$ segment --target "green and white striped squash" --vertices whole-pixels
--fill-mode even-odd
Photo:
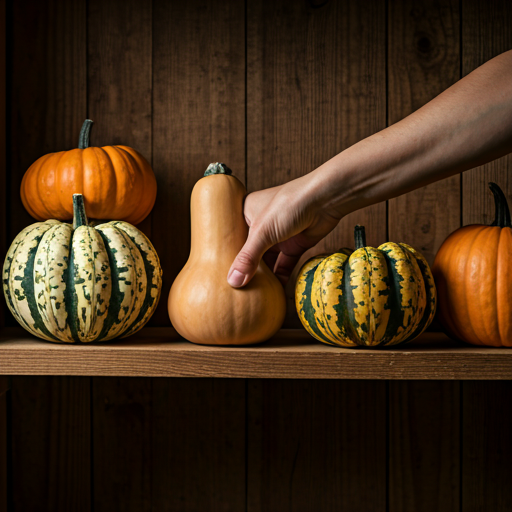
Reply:
[[[127,222],[113,221],[93,227],[88,225],[82,194],[73,194],[74,216],[73,225],[54,220],[32,224],[19,233],[9,249],[3,266],[3,288],[8,307],[21,326],[34,335],[51,342],[82,343],[106,341],[119,337],[126,337],[136,332],[146,324],[156,308],[161,292],[162,272],[158,256],[151,243],[144,234]]]
[[[356,225],[355,234],[356,250],[344,249],[330,255],[321,255],[308,260],[301,269],[296,282],[295,299],[298,315],[305,329],[318,340],[327,344],[345,347],[371,347],[396,345],[408,342],[420,335],[432,321],[435,313],[437,300],[435,284],[427,262],[421,254],[407,244],[388,242],[376,248],[366,246],[364,227]]]

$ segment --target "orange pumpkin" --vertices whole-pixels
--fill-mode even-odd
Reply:
[[[490,188],[494,195],[496,214],[496,218],[490,226],[480,225],[468,225],[453,232],[443,243],[436,256],[432,270],[438,291],[438,318],[451,336],[475,345],[500,346],[512,346],[512,270],[509,257],[512,253],[512,229],[510,213],[505,196],[497,184],[489,183]]]
[[[55,219],[64,221],[73,219],[73,194],[78,193],[84,196],[86,208],[91,219],[117,219],[137,225],[149,214],[155,203],[157,187],[155,176],[151,167],[141,154],[128,146],[89,147],[90,132],[93,121],[85,120],[80,133],[78,148],[44,155],[31,165],[24,175],[21,186],[21,198],[24,206],[31,216],[38,220]]]

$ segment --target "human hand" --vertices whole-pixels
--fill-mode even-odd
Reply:
[[[262,258],[284,285],[286,283],[294,267],[304,252],[315,245],[335,227],[341,218],[334,212],[328,212],[324,205],[319,204],[319,198],[315,196],[315,190],[309,186],[306,178],[300,178],[281,186],[255,192],[247,195],[244,206],[244,213],[249,229],[247,241],[237,256],[228,273],[228,281],[231,286],[238,288],[246,285],[254,275]]]

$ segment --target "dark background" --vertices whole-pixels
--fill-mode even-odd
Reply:
[[[508,0],[373,1],[209,0],[170,1],[102,0],[0,0],[7,31],[0,58],[6,59],[6,123],[0,127],[7,171],[0,174],[1,255],[18,232],[33,221],[22,207],[18,187],[28,166],[45,153],[76,147],[82,120],[94,119],[91,145],[125,144],[137,148],[152,164],[159,184],[156,206],[141,228],[151,237],[164,267],[164,295],[151,325],[170,325],[165,305],[169,288],[189,252],[189,199],[191,189],[210,161],[225,161],[251,191],[283,183],[308,172],[353,143],[403,118],[491,57],[512,48],[512,3]],[[13,377],[10,384],[11,416],[6,426],[13,443],[8,466],[9,500],[14,511],[303,511],[512,511],[512,419],[510,382],[285,381],[261,380],[55,377]],[[463,224],[491,221],[494,211],[487,181],[496,181],[511,198],[510,156],[349,216],[314,251],[352,245],[353,224],[365,224],[370,246],[390,240],[407,242],[422,251],[430,263],[446,235]],[[299,325],[290,301],[286,327]],[[0,321],[7,326],[15,323],[4,307]]]

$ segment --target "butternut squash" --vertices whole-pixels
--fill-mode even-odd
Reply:
[[[234,289],[227,283],[227,276],[230,266],[247,239],[248,229],[243,213],[243,204],[246,193],[245,187],[223,163],[212,163],[207,169],[204,177],[197,182],[191,195],[191,249],[188,261],[175,280],[169,294],[168,309],[171,322],[181,336],[194,343],[214,345],[248,345],[268,340],[281,326],[285,316],[286,304],[284,291],[279,281],[262,261],[255,275],[248,285],[240,289]]]

